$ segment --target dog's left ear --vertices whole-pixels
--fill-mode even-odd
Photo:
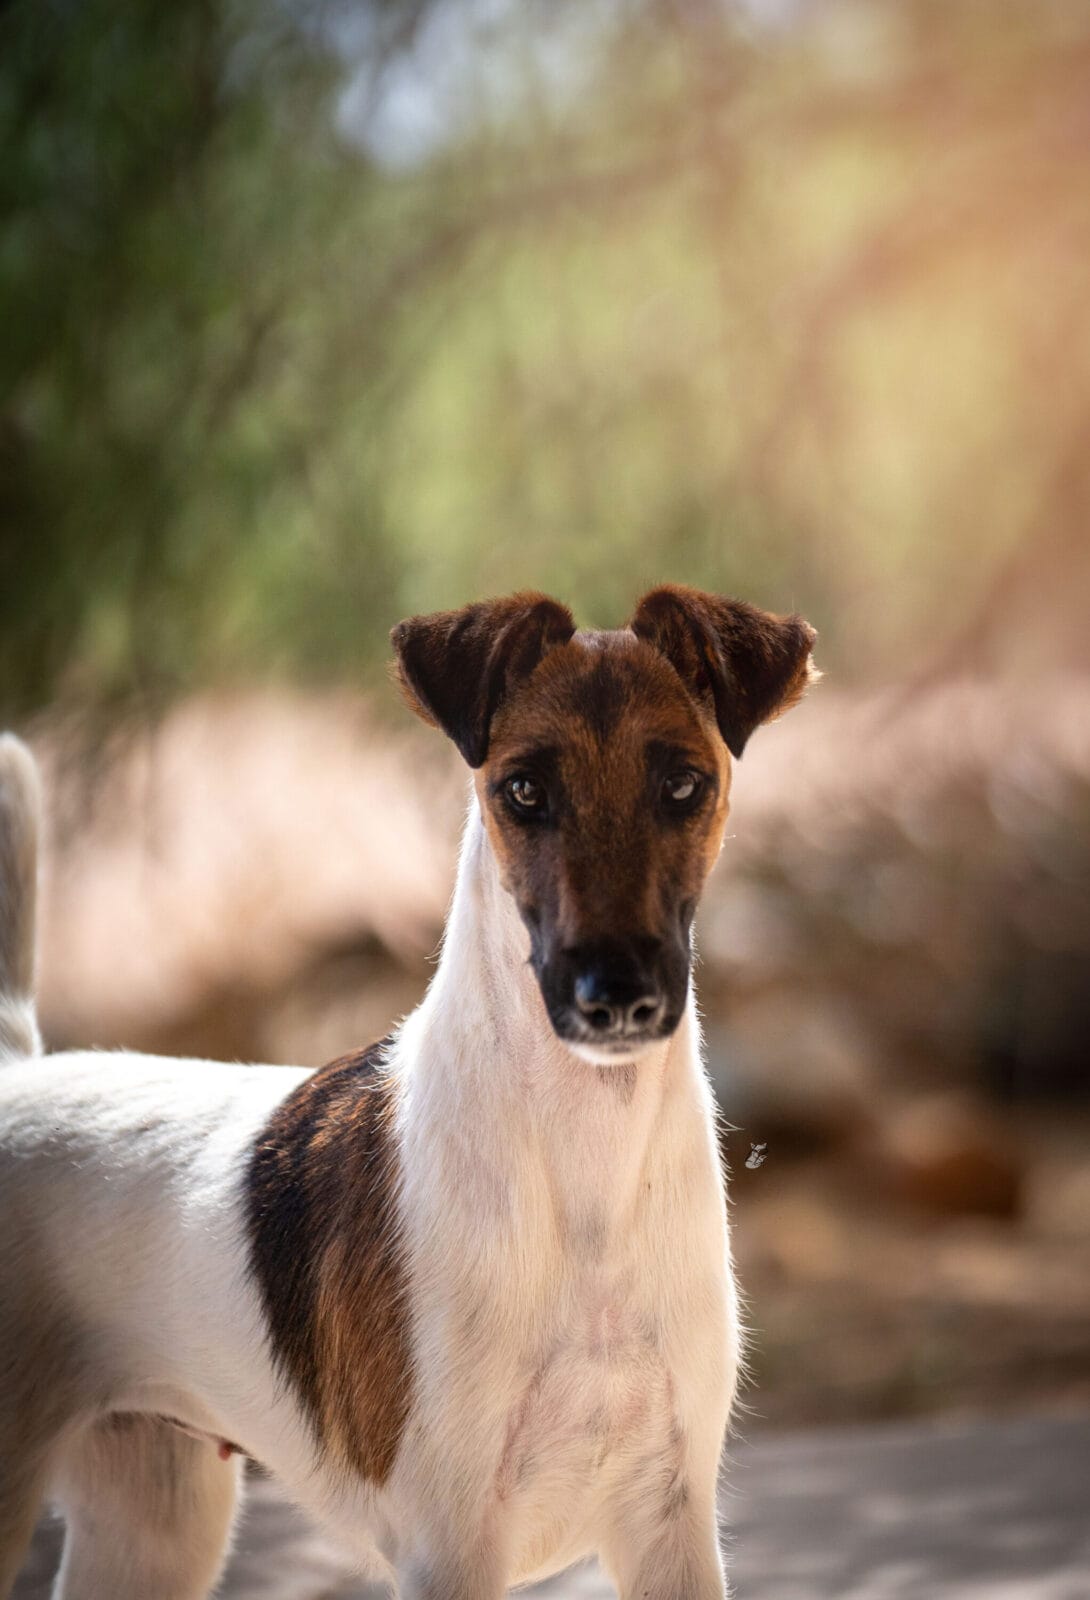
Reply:
[[[742,602],[681,586],[667,585],[649,592],[640,600],[630,626],[634,633],[663,652],[696,698],[711,702],[722,737],[731,753],[739,758],[754,728],[794,706],[810,683],[820,676],[810,659],[816,631],[799,616],[780,617]]]
[[[548,650],[571,639],[576,627],[569,609],[543,594],[524,592],[509,597],[471,604],[460,610],[413,617],[399,623],[391,632],[399,679],[412,707],[423,719],[447,732],[470,767],[480,767],[486,759],[492,720],[502,700],[517,682],[529,676]]]

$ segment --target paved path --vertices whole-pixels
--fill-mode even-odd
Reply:
[[[734,1450],[725,1511],[733,1550],[731,1565],[737,1600],[1090,1600],[1090,1417],[1077,1421],[1031,1420],[952,1427],[913,1425],[766,1438]],[[254,1483],[236,1555],[221,1593],[224,1600],[369,1600],[368,1591],[351,1579],[336,1552],[264,1480]],[[26,1575],[16,1587],[14,1600],[45,1600],[58,1542],[56,1527],[41,1528]],[[526,1592],[543,1600],[609,1600],[613,1590],[589,1568]]]

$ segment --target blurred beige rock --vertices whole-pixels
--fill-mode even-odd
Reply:
[[[1023,1190],[1023,1165],[997,1120],[983,1102],[964,1093],[953,1092],[920,1097],[888,1115],[881,1129],[879,1159],[883,1161],[893,1195],[937,1216],[972,1215],[1011,1218],[1020,1212]]]
[[[330,1030],[300,1027],[296,989],[382,991],[364,1011],[367,1025],[383,1033],[391,1020],[390,1002],[412,1005],[442,925],[465,792],[459,769],[443,742],[378,724],[364,703],[348,694],[313,696],[280,693],[201,698],[182,705],[148,735],[118,742],[87,797],[81,774],[68,775],[63,746],[47,738],[41,746],[54,826],[45,864],[40,970],[42,1023],[53,1045],[96,1044],[231,1057],[320,1061],[331,1045]],[[360,1041],[351,1030],[332,1052]],[[339,965],[343,984],[328,981]]]
[[[833,996],[775,988],[728,1004],[708,1032],[709,1065],[718,1096],[729,1120],[768,1143],[773,1155],[813,1148],[842,1146],[867,1125],[876,1091],[873,1045],[862,1026]]]

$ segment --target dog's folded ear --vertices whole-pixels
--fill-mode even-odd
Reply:
[[[533,671],[548,650],[571,639],[576,628],[570,611],[555,600],[531,591],[473,604],[460,610],[413,617],[397,624],[391,634],[398,676],[412,708],[426,721],[444,730],[472,768],[480,767],[487,757],[491,722],[505,694]]]
[[[816,631],[798,615],[780,617],[745,603],[682,586],[669,585],[653,589],[640,600],[630,625],[632,632],[664,653],[694,697],[711,704],[727,749],[738,758],[756,727],[787,710],[799,700],[809,683],[820,677],[810,658]]]

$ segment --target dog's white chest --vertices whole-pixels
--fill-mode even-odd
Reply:
[[[598,1293],[589,1293],[512,1399],[506,1418],[506,1434],[495,1483],[496,1505],[508,1523],[519,1581],[578,1557],[594,1545],[603,1507],[629,1475],[633,1461],[659,1449],[668,1450],[671,1428],[671,1378],[644,1316],[633,1306]]]

